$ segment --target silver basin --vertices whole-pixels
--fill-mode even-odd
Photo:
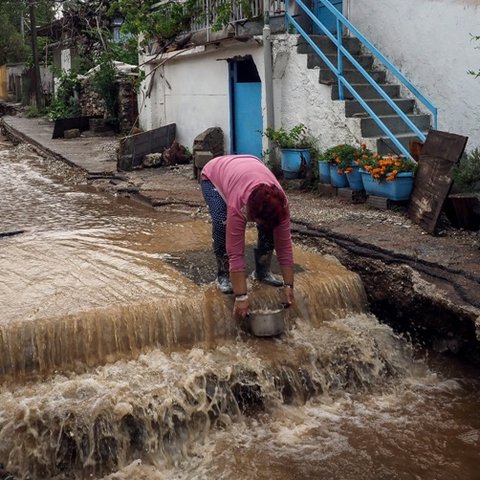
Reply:
[[[262,337],[269,336],[275,336],[283,333],[285,326],[285,306],[281,308],[273,310],[263,310],[251,311],[247,318],[247,322],[250,330],[253,335]]]

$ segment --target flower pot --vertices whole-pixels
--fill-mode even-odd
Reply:
[[[338,188],[343,188],[348,187],[348,181],[345,173],[341,174],[337,173],[337,167],[333,165],[330,165],[330,173],[331,185]]]
[[[412,191],[413,187],[414,176],[413,172],[403,172],[398,174],[394,180],[390,181],[377,181],[367,172],[363,170],[359,170],[362,176],[363,184],[367,194],[387,198],[396,201],[408,200]]]
[[[331,183],[330,174],[330,166],[328,162],[324,161],[320,161],[318,162],[319,174],[319,179],[320,183],[325,184],[329,184]]]
[[[353,165],[355,166],[351,166],[352,170],[350,173],[346,173],[346,175],[350,188],[355,191],[363,190],[364,189],[361,172],[360,174],[358,165]]]
[[[281,149],[281,168],[286,179],[292,179],[297,178],[304,175],[306,171],[310,164],[311,157],[309,149]]]

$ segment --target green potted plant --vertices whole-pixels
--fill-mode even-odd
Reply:
[[[319,169],[325,168],[324,164],[327,163],[329,165],[330,175],[330,181],[333,186],[340,188],[349,187],[349,180],[347,176],[353,173],[356,168],[358,167],[356,162],[359,155],[360,149],[350,144],[340,144],[328,149],[319,156]],[[352,189],[359,190],[363,188],[361,184],[352,186]],[[353,184],[353,174],[352,176],[352,182]]]
[[[397,201],[408,200],[412,191],[414,178],[417,165],[416,162],[404,157],[396,155],[390,155],[382,156],[368,152],[360,156],[357,160],[360,166],[360,171],[365,189],[367,194],[384,197]]]
[[[280,149],[281,159],[281,167],[285,178],[289,179],[301,177],[310,165],[311,159],[311,155],[312,141],[308,134],[307,127],[301,123],[288,130],[281,128],[277,130],[270,128],[266,128],[265,135],[274,145]]]

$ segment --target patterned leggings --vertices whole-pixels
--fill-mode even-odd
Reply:
[[[201,186],[202,192],[206,203],[208,207],[212,222],[212,231],[213,249],[216,256],[219,257],[226,255],[226,229],[227,207],[225,202],[212,183],[208,180],[201,180]],[[257,225],[257,231],[258,235],[257,246],[258,250],[263,253],[273,250],[274,243],[273,240],[273,232],[267,232]]]

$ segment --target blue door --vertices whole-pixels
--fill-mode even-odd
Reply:
[[[337,27],[336,18],[334,14],[330,12],[320,0],[314,0],[313,13],[320,21],[331,33],[336,34],[337,32]],[[343,4],[342,0],[329,0],[332,5],[343,14]],[[314,33],[319,34],[325,34],[318,27],[314,26]]]
[[[261,104],[261,84],[258,72],[252,58],[249,56],[244,59],[229,62],[230,68],[230,76],[231,80],[230,84],[231,132],[231,152],[237,154],[250,154],[262,158],[262,136],[263,124]]]

